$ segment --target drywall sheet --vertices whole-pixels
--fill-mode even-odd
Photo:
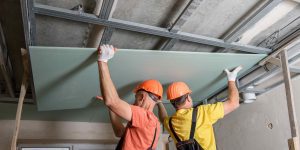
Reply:
[[[108,113],[108,109],[103,104],[95,101],[87,107],[86,108],[78,109],[55,110],[49,111],[38,111],[36,105],[29,104],[25,104],[23,105],[22,116],[22,120],[30,120],[51,121],[64,121],[85,122],[103,122],[107,123],[110,122]],[[1,103],[0,104],[0,120],[15,120],[17,107],[17,104]]]
[[[260,60],[267,55],[257,54],[236,54],[214,53],[186,52],[139,50],[119,49],[115,56],[109,63],[111,76],[121,98],[132,104],[134,97],[132,90],[139,82],[148,79],[158,79],[164,86],[165,90],[167,85],[174,81],[183,81],[187,83],[193,91],[192,98],[196,101],[201,101],[216,90],[227,84],[226,76],[223,70],[226,68],[233,68],[239,65],[244,66],[243,72],[255,65]],[[30,47],[30,56],[32,68],[34,87],[38,109],[43,111],[50,110],[77,109],[88,108],[95,100],[95,95],[100,94],[97,62],[97,53],[95,48],[80,48],[58,47]]]
[[[109,123],[110,121],[108,113],[108,110],[104,104],[99,102],[93,101],[90,105],[84,108],[80,109],[68,109],[60,110],[42,111],[38,111],[36,105],[29,104],[25,104],[23,105],[22,116],[22,120],[29,120],[50,121],[63,121],[84,122],[98,122]],[[17,104],[4,103],[0,103],[0,120],[15,120],[17,107]],[[171,114],[175,111],[171,107],[171,105],[166,105],[167,109],[168,109],[170,114]],[[155,109],[155,113],[157,117],[157,110]]]

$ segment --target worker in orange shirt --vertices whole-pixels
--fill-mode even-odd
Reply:
[[[134,90],[135,96],[135,101],[133,105],[129,104],[120,98],[118,94],[110,76],[108,64],[107,63],[109,59],[113,58],[116,49],[110,45],[102,45],[98,50],[98,63],[100,83],[101,91],[105,105],[109,108],[110,112],[110,117],[114,132],[116,136],[121,138],[116,149],[133,150],[149,150],[156,149],[160,132],[160,124],[156,116],[154,115],[153,110],[157,102],[161,100],[163,92],[162,86],[160,82],[156,80],[147,80],[138,85]],[[119,119],[122,118],[129,122],[125,128]]]
[[[217,120],[222,118],[239,107],[239,93],[235,83],[236,78],[238,73],[242,68],[240,65],[231,72],[225,69],[228,79],[228,97],[227,101],[223,102],[218,102],[215,104],[201,105],[197,107],[193,108],[193,104],[192,99],[190,95],[192,92],[188,86],[183,82],[174,82],[168,86],[167,93],[167,98],[177,111],[173,116],[169,117],[161,114],[160,118],[163,118],[164,127],[167,129],[175,143],[178,150],[186,150],[190,149],[197,150],[216,150],[216,144],[214,134],[213,125]],[[164,105],[158,105],[160,110],[164,110]]]

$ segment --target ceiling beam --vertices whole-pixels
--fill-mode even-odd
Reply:
[[[236,42],[242,35],[245,32],[261,19],[266,15],[275,7],[284,0],[268,0],[265,4],[252,14],[249,16],[247,16],[245,20],[239,21],[239,23],[233,27],[231,28],[234,29],[223,36],[224,41],[229,42]],[[226,52],[231,49],[229,48],[227,48],[223,49],[217,50],[217,52]]]
[[[267,77],[273,75],[271,74],[277,73],[280,68],[281,67],[277,67],[263,74],[259,75],[255,78],[249,82],[243,85],[239,88],[239,90],[243,90],[249,86],[253,85],[254,83],[258,82],[263,79]],[[296,55],[288,60],[289,64],[295,63],[300,57],[300,54],[299,54],[297,55]]]
[[[186,7],[183,10],[179,16],[171,25],[168,29],[170,32],[178,32],[181,28],[188,20],[191,15],[192,17],[192,15],[197,9],[199,7],[202,0],[190,0]]]
[[[4,79],[6,84],[6,88],[10,96],[14,98],[15,97],[15,93],[12,82],[10,74],[11,71],[9,66],[8,68],[7,65],[8,64],[10,63],[6,63],[9,59],[7,56],[5,59],[5,55],[4,52],[7,53],[7,48],[5,39],[4,34],[1,23],[0,24],[0,70]]]
[[[265,88],[267,90],[261,93],[258,93],[257,96],[261,95],[270,91],[276,88],[285,82],[282,80],[279,81],[272,85]],[[292,80],[298,78],[300,75],[300,74],[293,74],[295,75],[291,75],[291,78]]]
[[[170,32],[177,33],[181,28],[188,20],[191,15],[196,11],[202,0],[190,0],[186,7],[183,10],[179,16],[174,22],[175,23],[171,23],[171,25],[168,29]],[[179,41],[176,39],[167,39],[161,46],[159,49],[162,50],[170,50],[175,44],[175,43]]]
[[[300,67],[290,67],[290,71],[294,73],[300,73]]]
[[[117,1],[113,0],[103,0],[102,5],[100,12],[99,18],[103,19],[108,20],[111,13],[112,13],[112,9],[114,5],[114,3]],[[105,27],[105,29],[104,29],[100,43],[100,45],[104,44],[108,44],[112,36],[114,29],[114,28],[109,27]]]
[[[115,0],[103,0],[99,16],[99,18],[104,19],[108,19],[112,10]]]
[[[35,37],[35,25],[34,18],[35,20],[34,13],[30,10],[32,10],[33,4],[33,0],[20,0],[21,4],[22,17],[23,21],[23,26],[25,38],[26,48],[28,49],[29,46],[34,45],[35,40],[34,35]]]
[[[285,35],[281,37],[279,41],[274,47],[274,51],[276,51],[285,45],[286,45],[292,40],[297,38],[300,32],[300,28],[299,26],[294,29],[293,29]],[[241,91],[245,89],[249,86],[250,86],[259,81],[277,72],[279,68],[280,67],[278,67],[256,76],[250,81],[238,87],[239,89],[239,91]],[[227,87],[227,85],[225,85],[217,90],[209,96],[206,98],[209,99],[209,100],[223,92]],[[260,65],[256,65],[243,74],[242,73],[239,77],[239,79],[241,79],[252,72],[262,67]],[[289,63],[293,63],[298,59],[300,58],[300,54],[299,54],[295,56],[291,58],[290,57]],[[268,87],[268,89],[266,92],[270,89]]]
[[[104,29],[100,43],[100,45],[104,44],[108,44],[110,42],[114,29],[114,28],[109,27],[105,27],[105,29]]]
[[[219,47],[228,48],[241,51],[252,53],[262,53],[266,54],[272,51],[270,49],[253,46],[243,44],[234,42],[230,43],[224,41],[220,39],[199,35],[188,33],[183,32],[175,33],[169,32],[167,29],[153,26],[136,23],[112,18],[108,20],[103,19],[99,18],[95,15],[85,13],[79,14],[76,12],[66,9],[60,8],[44,5],[36,4],[33,9],[33,13],[37,14],[49,16],[66,19],[76,21],[94,24],[101,25],[108,27],[116,28],[130,31],[137,32],[154,35],[168,38],[172,38],[185,41],[214,46]]]
[[[35,38],[36,34],[36,28],[35,15],[33,11],[32,11],[34,7],[34,0],[20,0],[21,6],[22,17],[24,34],[25,38],[26,49],[28,50],[30,48],[28,47],[36,44]],[[30,83],[31,81],[30,87],[33,99],[35,99],[35,90],[33,81],[31,79]],[[28,65],[30,74],[29,77],[31,78],[32,76],[31,65]],[[29,62],[30,64],[30,61]]]

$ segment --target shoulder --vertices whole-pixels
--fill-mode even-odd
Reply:
[[[141,107],[133,105],[130,105],[131,109],[133,114],[143,117],[146,119],[153,120],[153,119],[157,121],[159,121],[158,119],[152,111],[149,111]]]
[[[223,102],[216,102],[218,103],[210,104],[202,105],[198,106],[198,109],[203,110],[218,109],[225,107],[223,106]]]

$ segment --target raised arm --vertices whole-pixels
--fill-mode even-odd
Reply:
[[[115,113],[110,110],[109,111],[110,119],[112,124],[113,130],[116,137],[122,137],[123,134],[125,130],[125,128],[121,121],[120,120],[120,119]]]
[[[160,122],[163,123],[165,118],[169,117],[168,116],[167,112],[162,102],[163,101],[159,101],[157,104],[158,108],[158,113]]]
[[[114,112],[109,109],[108,108],[110,118],[114,133],[116,137],[122,137],[123,134],[125,130],[125,128],[121,121],[120,122],[120,117],[117,116]],[[103,98],[104,97],[99,96],[95,97],[99,100],[104,101]]]
[[[239,107],[239,93],[235,83],[238,72],[242,69],[242,66],[240,66],[236,68],[231,72],[227,70],[229,69],[225,69],[225,71],[228,77],[228,98],[226,102],[224,102],[224,114],[226,115],[233,111]]]
[[[115,50],[113,46],[107,45],[102,45],[99,50],[98,67],[99,71],[100,87],[103,98],[106,106],[108,106],[110,110],[112,110],[114,113],[128,121],[131,121],[132,117],[132,112],[129,104],[124,101],[120,98],[112,81],[107,63],[109,59],[110,59],[114,56]]]

